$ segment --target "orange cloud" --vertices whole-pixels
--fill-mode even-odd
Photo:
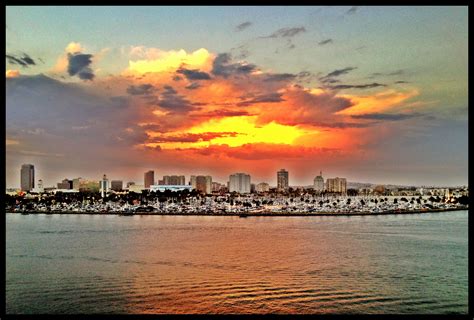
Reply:
[[[7,70],[6,73],[6,78],[12,78],[19,77],[20,75],[20,74],[19,70]]]

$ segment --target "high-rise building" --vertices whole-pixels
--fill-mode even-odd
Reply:
[[[185,179],[184,175],[179,176],[177,175],[172,175],[170,176],[163,176],[163,184],[166,185],[185,185]]]
[[[104,174],[102,179],[100,183],[100,187],[101,195],[103,198],[105,195],[109,190],[109,181],[106,176],[106,174]]]
[[[257,184],[255,188],[256,192],[269,192],[270,188],[268,183],[263,182],[258,184]]]
[[[197,175],[199,176],[191,176],[190,183],[193,189],[206,194],[211,194],[212,192],[212,178],[213,177],[209,176]]]
[[[320,175],[316,176],[314,179],[314,183],[313,187],[315,191],[322,192],[326,189],[325,188],[324,179],[322,175],[322,171],[320,171]]]
[[[326,181],[326,189],[329,193],[330,192],[345,194],[347,193],[347,182],[345,178],[341,178],[337,177],[329,180],[329,177]]]
[[[288,190],[289,186],[289,173],[285,169],[281,169],[281,170],[277,172],[277,189],[280,191],[284,191]]]
[[[150,188],[150,186],[154,184],[154,172],[152,169],[144,174],[144,184],[145,188]]]
[[[29,191],[34,188],[34,183],[35,179],[34,172],[34,166],[31,164],[23,164],[21,168],[21,190],[24,191]]]
[[[121,180],[112,180],[111,183],[111,190],[115,191],[119,191],[123,190],[123,181]]]
[[[248,193],[250,193],[251,189],[251,178],[249,174],[241,173],[236,173],[229,176],[229,192]]]

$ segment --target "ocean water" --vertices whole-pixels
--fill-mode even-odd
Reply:
[[[403,215],[335,217],[265,217],[153,216],[6,214],[6,314],[59,313],[248,313],[367,313],[440,314],[468,312],[468,211]]]

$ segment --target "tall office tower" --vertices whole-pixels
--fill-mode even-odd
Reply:
[[[29,191],[34,188],[34,183],[35,179],[34,174],[34,166],[31,164],[23,164],[21,167],[21,190],[24,191]]]
[[[337,177],[329,180],[329,177],[326,181],[326,190],[329,192],[333,192],[337,193],[346,194],[347,192],[347,183],[345,178],[341,178]]]
[[[289,173],[285,169],[281,169],[281,170],[277,172],[277,189],[280,191],[284,191],[288,190],[289,186]]]
[[[192,189],[196,189],[196,177],[195,175],[191,175],[190,178],[189,185],[193,186],[192,187]]]
[[[251,178],[249,174],[241,173],[236,173],[229,176],[229,192],[248,193],[250,193],[251,185],[251,181],[250,183]]]
[[[313,187],[315,191],[322,192],[325,190],[324,178],[322,176],[322,171],[320,171],[320,175],[319,175],[314,178],[314,183]]]
[[[123,181],[121,180],[112,180],[111,183],[111,189],[114,191],[121,191],[123,188]]]
[[[104,174],[102,179],[100,183],[101,196],[104,197],[105,195],[109,190],[109,182],[105,174]]]
[[[171,175],[173,176],[163,176],[163,184],[166,185],[185,185],[185,178],[182,174],[181,176],[175,175]]]
[[[144,174],[144,187],[146,188],[150,188],[150,186],[154,184],[154,172],[152,169]]]

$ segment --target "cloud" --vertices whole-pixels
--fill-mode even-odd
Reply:
[[[279,74],[269,74],[265,75],[265,77],[263,81],[287,81],[292,80],[298,76],[293,74],[287,73],[281,73]],[[301,76],[306,76],[306,74],[302,74]]]
[[[194,109],[191,102],[183,96],[178,94],[176,90],[172,87],[168,85],[164,86],[164,92],[160,96],[156,103],[161,107],[169,110],[175,112],[187,112]]]
[[[348,10],[347,10],[346,14],[348,15],[352,15],[355,14],[358,9],[358,7],[357,6],[353,6]]]
[[[302,33],[306,32],[306,31],[305,27],[293,27],[289,28],[282,28],[276,31],[270,35],[268,36],[260,37],[263,38],[290,38]]]
[[[95,75],[90,67],[92,60],[93,54],[72,53],[68,53],[67,58],[68,56],[68,65],[67,70],[69,75],[72,76],[77,75],[80,79],[85,80],[93,80]]]
[[[318,42],[318,45],[322,46],[323,45],[330,44],[328,43],[333,43],[333,40],[329,38],[330,39],[321,40],[323,41]]]
[[[133,47],[130,53],[132,57],[139,57],[139,60],[129,60],[129,66],[125,73],[137,74],[156,73],[174,71],[184,65],[188,67],[198,68],[202,70],[208,70],[210,62],[213,57],[205,48],[201,48],[193,52],[188,53],[182,49],[177,51],[173,50],[167,51],[155,48],[150,48],[138,47],[139,49]]]
[[[210,80],[211,78],[209,74],[205,72],[200,71],[197,69],[190,70],[183,68],[181,68],[176,71],[176,72],[180,74],[182,74],[189,80]]]
[[[329,73],[320,79],[325,79],[333,77],[338,77],[338,76],[346,74],[353,70],[357,69],[357,67],[345,67],[347,68],[339,69],[335,70]]]
[[[191,116],[194,117],[215,118],[229,117],[250,116],[254,115],[248,112],[249,111],[239,110],[235,110],[217,109],[219,110],[214,110],[209,112],[196,114]]]
[[[235,28],[237,32],[241,31],[251,26],[252,24],[251,22],[247,21],[245,22],[244,22],[236,26],[236,28]]]
[[[401,69],[391,72],[383,73],[379,72],[371,74],[370,78],[374,77],[385,76],[398,76],[405,75],[405,70]]]
[[[366,114],[352,115],[351,117],[355,119],[379,120],[397,121],[409,119],[416,117],[419,117],[424,115],[418,113],[406,114],[401,114],[377,113],[373,113],[371,114]]]
[[[273,92],[275,93],[268,93],[257,95],[256,95],[251,99],[250,99],[237,103],[238,106],[249,106],[254,104],[265,103],[275,103],[285,101],[282,97],[282,94],[277,92]]]
[[[312,147],[294,146],[286,144],[260,143],[250,143],[235,147],[231,147],[227,145],[212,145],[208,147],[191,149],[190,150],[197,154],[208,156],[213,155],[220,157],[224,155],[228,157],[243,160],[285,159],[299,159],[314,156],[320,156],[325,155],[338,154],[339,150],[335,148],[324,148]]]
[[[22,67],[27,67],[31,65],[36,65],[35,61],[28,55],[25,53],[23,53],[22,56],[18,55],[19,56],[15,56],[11,54],[6,54],[6,57],[9,63],[12,64],[20,65]]]
[[[185,87],[186,89],[190,90],[194,90],[199,88],[202,86],[199,83],[195,82],[193,83],[192,83]],[[196,105],[195,103],[194,105]]]
[[[256,70],[256,65],[252,64],[242,63],[239,62],[235,63],[231,63],[231,55],[228,53],[221,53],[214,59],[212,67],[212,74],[226,78],[232,75],[247,75]]]
[[[19,70],[7,70],[6,73],[6,78],[14,78],[20,76],[20,74]]]
[[[139,85],[132,85],[127,88],[127,93],[129,93],[131,95],[149,95],[153,93],[156,89],[152,84],[143,84]]]
[[[169,135],[165,134],[157,136],[151,138],[146,142],[151,143],[164,143],[171,142],[186,143],[190,143],[204,141],[208,141],[212,140],[216,138],[227,137],[235,137],[240,134],[236,132],[205,132],[203,133],[186,133],[174,135]]]
[[[350,85],[346,84],[327,86],[327,87],[334,90],[345,89],[366,89],[378,87],[385,87],[388,85],[377,83],[369,83],[371,84],[354,85]]]

